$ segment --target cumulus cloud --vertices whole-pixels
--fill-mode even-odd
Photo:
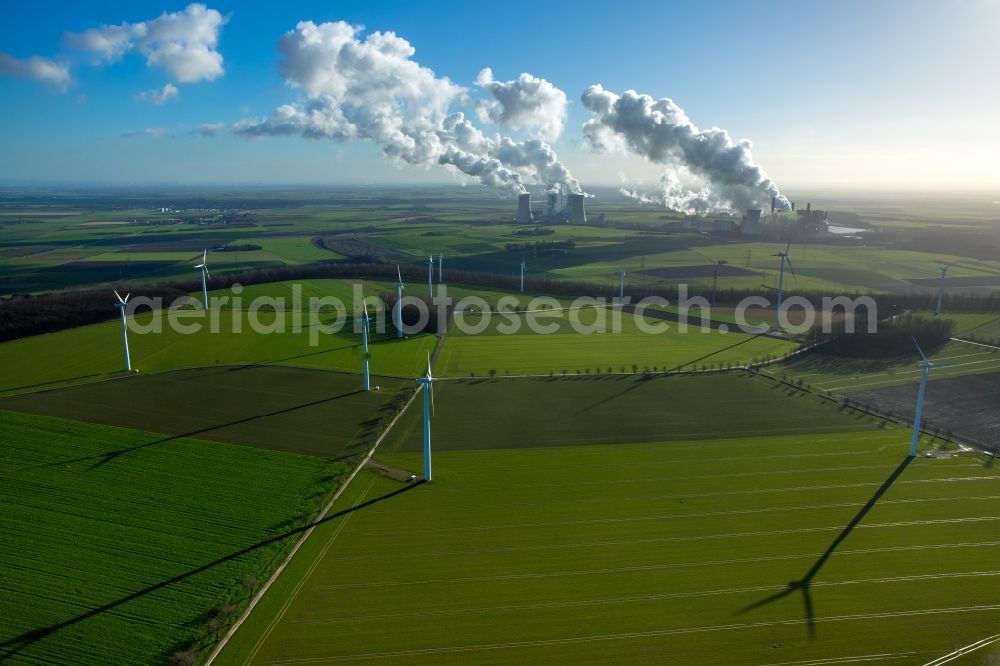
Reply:
[[[72,83],[68,64],[39,56],[32,56],[22,59],[16,58],[5,52],[0,51],[0,74],[23,77],[40,81],[61,92],[68,90]]]
[[[67,45],[93,54],[103,63],[115,62],[131,51],[137,51],[145,57],[148,65],[162,67],[175,80],[186,83],[216,79],[224,73],[222,55],[216,50],[220,31],[227,19],[217,11],[199,3],[192,3],[179,12],[165,12],[155,19],[134,23],[126,22],[89,29],[81,33],[67,33],[63,39]]]
[[[179,94],[178,88],[171,83],[166,83],[160,91],[155,89],[143,92],[138,94],[138,99],[149,102],[155,105],[161,105],[172,99],[176,98]]]
[[[413,45],[391,32],[374,32],[361,39],[362,28],[342,21],[318,24],[304,20],[280,39],[281,73],[287,84],[305,94],[302,102],[282,105],[265,118],[246,118],[234,124],[234,132],[250,137],[273,135],[297,135],[312,139],[365,139],[375,142],[390,161],[419,166],[445,165],[477,179],[484,184],[517,192],[525,191],[524,181],[563,185],[575,192],[580,187],[544,141],[517,142],[501,137],[488,137],[452,106],[468,101],[467,89],[415,62]]]
[[[212,137],[224,130],[225,124],[221,122],[216,123],[204,123],[199,125],[193,132],[204,137]]]
[[[566,121],[567,97],[564,92],[546,80],[524,72],[516,79],[504,82],[496,81],[490,68],[485,68],[478,75],[476,83],[492,95],[492,100],[478,102],[476,112],[481,122],[491,122],[517,130],[537,130],[540,139],[554,141],[561,135]]]
[[[718,128],[699,130],[673,100],[666,98],[657,99],[628,90],[620,96],[593,84],[582,95],[583,106],[594,115],[583,126],[584,136],[595,149],[602,150],[624,148],[651,161],[668,167],[659,192],[651,196],[678,210],[724,210],[733,208],[764,207],[775,197],[779,207],[788,209],[789,204],[776,185],[753,160],[750,141],[733,141],[725,130]],[[696,181],[692,186],[684,180]]]

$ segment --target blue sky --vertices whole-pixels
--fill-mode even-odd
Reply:
[[[293,136],[246,139],[224,131],[211,138],[192,134],[198,125],[266,116],[278,106],[302,98],[281,79],[275,42],[301,20],[344,21],[374,30],[393,31],[416,47],[415,61],[482,96],[474,84],[478,71],[489,66],[501,82],[525,72],[547,79],[570,98],[566,130],[553,147],[581,180],[592,183],[652,182],[663,169],[636,155],[596,155],[583,144],[580,127],[588,117],[579,95],[590,84],[672,98],[700,128],[717,126],[754,143],[754,158],[780,186],[980,188],[998,184],[995,156],[1000,148],[1000,86],[996,85],[1000,56],[1000,3],[985,1],[938,3],[915,1],[837,2],[575,2],[570,11],[549,3],[389,2],[205,3],[228,17],[217,41],[225,72],[212,80],[183,83],[135,51],[106,64],[65,44],[62,35],[125,21],[135,23],[185,9],[183,2],[5,3],[0,28],[0,50],[20,60],[34,55],[70,61],[72,84],[64,93],[28,77],[0,76],[0,181],[177,182],[292,182],[333,183],[455,181],[444,169],[390,166],[375,146],[363,140],[307,140]],[[178,96],[158,106],[136,96],[175,83]],[[525,135],[481,123],[483,131]],[[141,133],[150,128],[162,129],[163,137]]]

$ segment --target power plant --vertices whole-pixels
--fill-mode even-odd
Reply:
[[[524,193],[519,195],[518,202],[518,210],[516,218],[516,222],[521,223],[529,223],[533,221],[530,204],[530,193]]]
[[[526,193],[518,195],[518,209],[515,218],[516,223],[529,223],[537,221],[560,222],[567,222],[573,224],[586,224],[587,220],[585,208],[585,195],[581,193],[570,193],[565,196],[562,190],[558,186],[546,193],[546,209],[543,215],[535,216],[531,209],[530,194]]]
[[[780,237],[799,236],[822,236],[830,233],[827,211],[815,210],[811,209],[811,203],[807,203],[806,209],[796,211],[795,202],[791,202],[791,209],[788,213],[780,214],[776,209],[777,198],[773,197],[771,203],[771,210],[769,215],[763,216],[761,209],[746,209],[740,229],[741,234],[748,235]]]

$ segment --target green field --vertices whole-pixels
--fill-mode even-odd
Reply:
[[[201,324],[203,330],[187,335],[169,325],[166,313],[138,314],[135,322],[150,332],[130,332],[129,341],[133,368],[146,372],[183,368],[223,365],[259,365],[278,364],[360,372],[362,359],[360,334],[354,334],[349,319],[339,333],[325,333],[309,326],[311,313],[293,312],[233,312],[224,310],[211,313],[218,321],[218,333],[211,332],[209,317],[187,318],[185,324]],[[0,392],[30,389],[69,381],[93,379],[119,371],[124,367],[119,320],[0,343],[0,363],[5,370],[0,382]],[[371,338],[371,373],[415,377],[425,368],[427,354],[434,349],[436,337],[423,334],[398,341],[388,323],[384,333],[374,333]],[[323,314],[317,319],[325,325],[332,325],[336,315]],[[254,332],[250,321],[260,321],[262,334]],[[295,333],[295,317],[301,318],[301,329]],[[197,317],[198,311],[188,311]]]
[[[380,391],[363,392],[359,375],[285,367],[250,366],[187,370],[127,376],[117,379],[0,399],[0,409],[4,409],[83,420],[103,424],[150,430],[174,437],[184,436],[338,459],[357,457],[371,446],[394,400],[401,400],[400,390],[412,388],[412,381],[376,378]]]
[[[917,664],[994,633],[1000,613],[995,552],[1000,536],[995,510],[1000,472],[975,457],[906,459],[908,434],[758,377],[705,375],[656,379],[442,381],[438,383],[433,483],[407,486],[373,474],[359,477],[326,522],[221,655],[220,663],[597,663],[746,664],[889,660]],[[409,413],[378,459],[409,471],[421,467],[416,413]],[[713,413],[740,415],[712,420]]]
[[[919,381],[920,371],[917,367],[918,357],[875,360],[840,357],[821,353],[817,351],[804,354],[766,369],[769,374],[801,380],[816,389],[833,393],[844,393],[867,390]],[[931,372],[929,380],[965,375],[1000,371],[1000,350],[979,345],[956,341],[950,341],[929,355],[930,360],[943,364]]]
[[[744,364],[770,356],[778,357],[793,350],[795,345],[786,341],[737,333],[720,333],[691,325],[686,332],[679,331],[676,323],[646,319],[647,324],[668,327],[661,333],[650,333],[642,330],[636,318],[626,313],[621,315],[619,328],[613,327],[613,319],[618,314],[610,310],[586,308],[581,310],[540,312],[534,315],[510,315],[492,316],[487,320],[477,314],[464,316],[453,324],[440,356],[438,368],[442,376],[486,375],[491,369],[500,374],[581,374],[631,371],[634,364],[640,370],[668,370],[684,365],[687,369],[730,364]],[[602,320],[607,322],[606,332],[578,333],[573,322],[583,324],[584,330]],[[483,331],[473,334],[463,333],[462,322]],[[516,334],[504,334],[516,327]],[[532,320],[537,328],[531,329]]]
[[[0,660],[12,663],[161,663],[193,641],[204,642],[206,628],[225,603],[238,604],[247,596],[240,584],[250,578],[262,581],[297,535],[300,528],[346,471],[345,465],[325,459],[53,418],[0,411],[4,458],[0,471],[0,609]]]

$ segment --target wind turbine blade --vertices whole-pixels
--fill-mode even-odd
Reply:
[[[207,249],[206,249],[204,250],[203,251],[203,264],[207,263]]]
[[[427,376],[428,378],[432,378],[432,373],[430,357],[429,352],[427,354]]]
[[[205,268],[205,264],[204,263],[193,266],[197,269],[200,269]]]
[[[796,282],[797,282],[797,277],[789,257],[786,254],[785,259],[785,260],[792,275]]]
[[[211,279],[210,273],[207,268],[207,265],[205,268],[206,277],[209,279]]]
[[[398,264],[397,265],[397,269],[398,283],[402,285],[402,281],[400,268]]]
[[[915,338],[915,337],[910,336],[913,341],[920,355],[924,361],[925,362],[930,363],[917,342]]]
[[[115,290],[113,290],[115,295],[119,301],[119,302],[124,303],[124,301],[119,293]]]
[[[127,293],[122,301],[123,304],[126,304],[130,296],[130,292],[128,293]]]
[[[790,248],[790,238],[787,243],[785,253],[787,254]]]
[[[718,263],[713,259],[709,257],[703,253],[697,250],[693,250],[694,252],[708,261],[713,264]]]

